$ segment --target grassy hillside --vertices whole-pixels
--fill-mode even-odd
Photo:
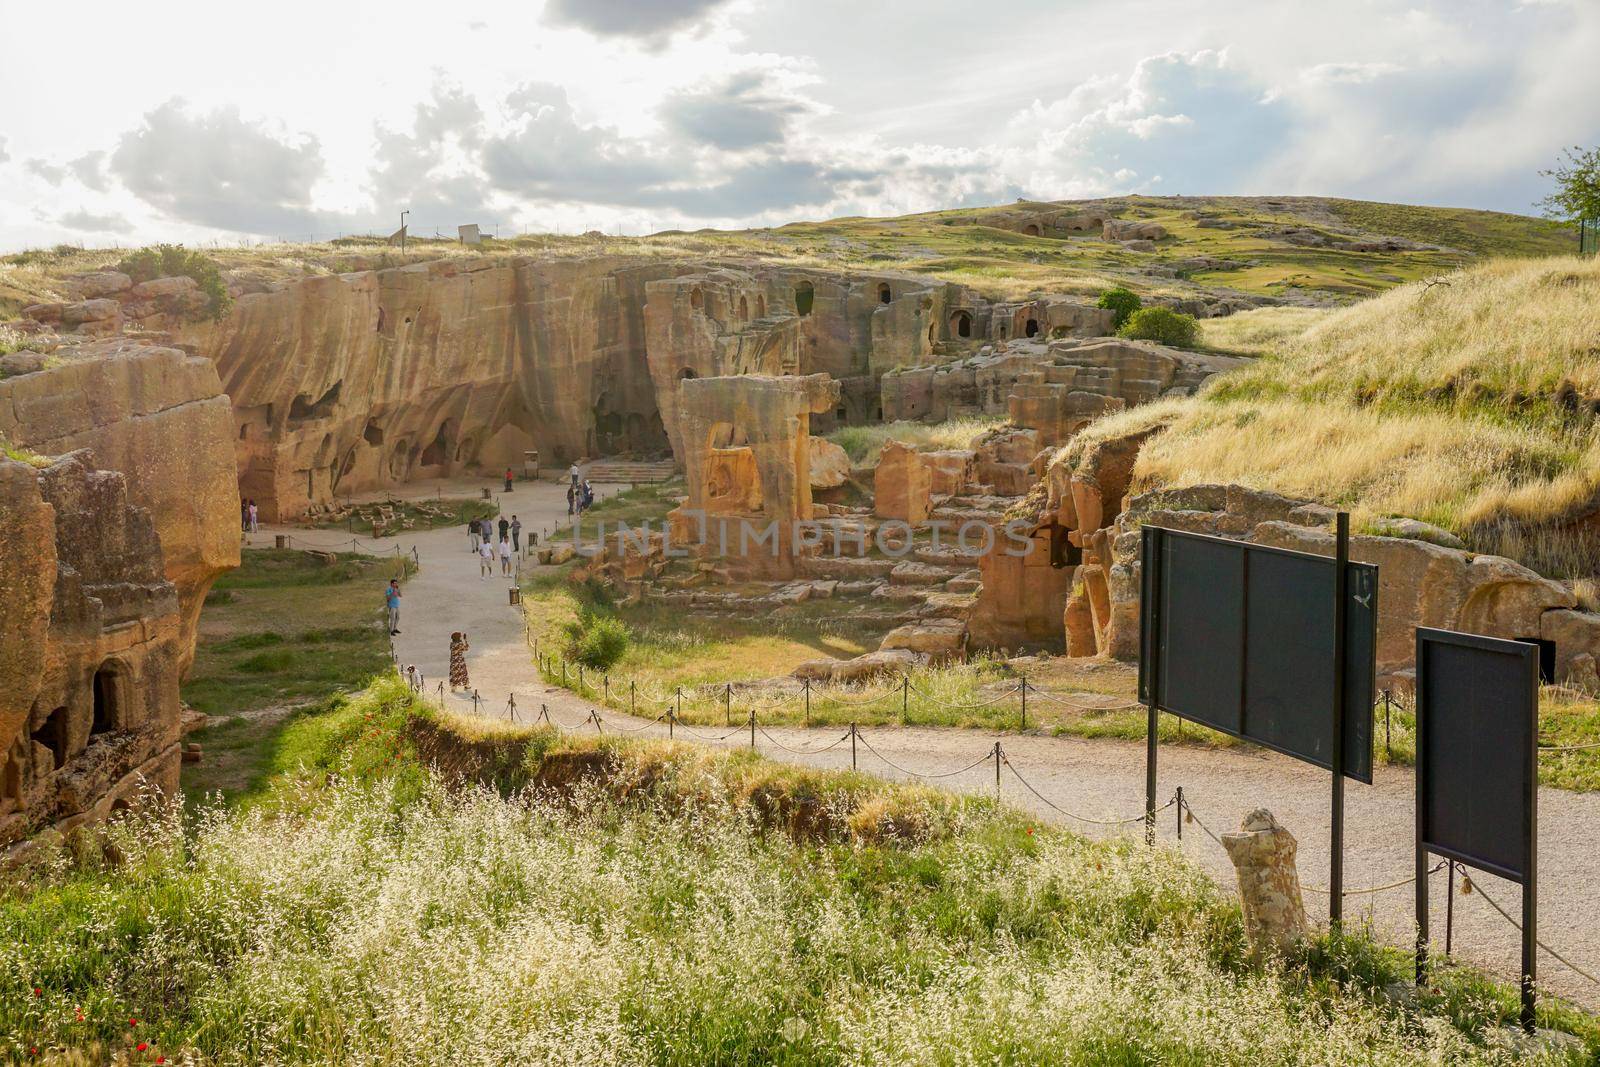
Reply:
[[[1266,353],[1257,362],[1212,380],[1197,399],[1142,407],[1097,424],[1068,450],[1141,426],[1169,424],[1143,451],[1136,474],[1140,486],[1237,482],[1350,507],[1360,520],[1405,514],[1449,528],[1482,550],[1505,551],[1557,573],[1593,574],[1596,547],[1566,527],[1600,506],[1600,261],[1559,258],[1496,261],[1427,283],[1409,284],[1371,301],[1296,323],[1275,310],[1235,316],[1206,336],[1209,343]]]
[[[1233,292],[1319,303],[1344,302],[1495,255],[1550,255],[1571,251],[1566,229],[1547,221],[1499,213],[1298,197],[1127,197],[1104,200],[953,210],[890,218],[843,218],[760,230],[671,232],[644,237],[535,235],[487,241],[475,250],[447,240],[414,238],[404,254],[375,237],[352,237],[321,244],[278,244],[204,249],[228,274],[261,283],[440,259],[511,254],[560,257],[602,254],[662,258],[740,257],[790,265],[911,272],[970,285],[991,298],[1019,298],[1038,291],[1093,295],[1114,284],[1149,294],[1184,298]],[[57,247],[0,256],[0,321],[27,304],[61,297],[66,275],[115,266],[125,251]],[[1065,239],[1028,236],[1007,227],[1021,213],[1069,207],[1159,223],[1171,233],[1154,251],[1133,251],[1090,232]],[[1345,250],[1338,245],[1387,238],[1423,242],[1427,248],[1380,251]]]
[[[1494,1047],[1487,1030],[1514,1017],[1514,995],[1464,968],[1449,968],[1411,1004],[1389,1001],[1383,986],[1407,980],[1408,961],[1357,936],[1316,942],[1275,968],[1250,965],[1235,903],[1178,853],[1122,840],[1096,844],[986,801],[682,745],[592,740],[434,717],[393,678],[318,718],[297,720],[295,749],[309,761],[248,810],[209,813],[187,830],[179,814],[120,823],[102,849],[40,854],[0,901],[0,1057],[80,1062],[767,1064],[1030,1063],[1378,1064],[1531,1062]],[[1541,1022],[1581,1033],[1592,1055],[1600,1040],[1594,1021],[1544,999]],[[446,769],[455,785],[423,769],[424,758]]]

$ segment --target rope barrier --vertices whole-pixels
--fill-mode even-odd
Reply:
[[[665,721],[667,715],[664,713],[654,719],[637,726],[629,727],[624,727],[613,724],[612,729],[617,732],[622,733],[637,733],[651,728]]]
[[[1043,697],[1047,700],[1082,711],[1110,711],[1125,710],[1144,706],[1138,702],[1134,701],[1111,705],[1081,704],[1061,695],[1039,688],[1030,682],[1028,691],[1034,695]]]
[[[864,707],[899,694],[898,689],[886,691],[863,700],[847,700],[842,697],[834,695],[827,698],[833,701],[848,707]],[[827,693],[827,690],[813,689],[812,691],[814,696]]]
[[[703,734],[685,724],[680,720],[676,720],[676,728],[685,732],[698,739],[710,742],[722,742],[738,734],[744,733],[747,728],[742,726],[734,729],[720,736]]]
[[[1538,746],[1540,752],[1547,752],[1556,753],[1600,749],[1600,742],[1566,745],[1542,744]]]
[[[888,765],[902,772],[919,778],[934,779],[949,777],[965,773],[985,763],[994,758],[994,752],[992,748],[976,761],[958,769],[934,773],[920,772],[902,766],[889,759],[873,747],[857,729],[856,736],[867,749]]]
[[[1015,688],[1007,690],[986,701],[970,704],[954,704],[943,701],[914,686],[909,687],[911,691],[938,706],[955,710],[973,710],[991,706],[1009,697],[1017,695],[1021,689],[1020,684]]]
[[[1051,808],[1061,814],[1086,824],[1108,826],[1121,826],[1145,821],[1148,813],[1142,812],[1135,816],[1128,818],[1109,820],[1098,820],[1082,816],[1061,807],[1048,799],[1021,775],[1002,750],[1001,761],[1017,780],[1037,798]],[[1176,794],[1171,800],[1154,811],[1159,812],[1166,810],[1178,802]]]
[[[824,746],[805,749],[791,747],[777,740],[765,728],[757,726],[758,732],[772,744],[781,749],[799,755],[811,755],[827,751],[849,740],[851,735],[848,731],[836,740]]]
[[[1493,908],[1504,919],[1520,932],[1522,926],[1481,889],[1481,886],[1463,875],[1463,896],[1474,892]],[[1594,984],[1600,987],[1600,978],[1577,966],[1563,956],[1540,939],[1535,938],[1535,944],[1553,958],[1564,965],[1570,970]]]

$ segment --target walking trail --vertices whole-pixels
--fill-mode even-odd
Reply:
[[[508,604],[508,578],[481,579],[464,527],[362,540],[362,551],[416,553],[421,569],[404,587],[400,635],[394,639],[398,661],[421,669],[431,697],[448,672],[448,634],[463,629],[469,636],[468,668],[480,702],[446,689],[445,706],[463,713],[506,718],[508,697],[515,694],[519,721],[531,721],[543,704],[556,724],[593,733],[589,715],[597,710],[603,730],[664,737],[667,729],[593,704],[539,679],[526,643],[520,610]],[[1145,754],[1144,744],[967,729],[877,726],[862,728],[854,756],[861,771],[902,781],[968,767],[1000,742],[1011,768],[1001,771],[999,793],[1008,803],[1093,837],[1144,832],[1140,822],[1106,825],[1084,821],[1137,819],[1144,808]],[[1269,808],[1300,839],[1299,865],[1308,915],[1326,922],[1328,898],[1309,889],[1328,885],[1330,776],[1295,760],[1262,750],[1166,745],[1160,750],[1158,803],[1166,803],[1179,785],[1198,822],[1182,825],[1175,805],[1158,815],[1158,836],[1190,855],[1225,886],[1233,885],[1233,870],[1219,844],[1208,834],[1234,829],[1245,812]],[[1370,922],[1380,937],[1408,948],[1414,937],[1414,778],[1409,768],[1377,766],[1373,786],[1350,782],[1346,791],[1345,916],[1347,924]],[[1540,940],[1590,975],[1600,976],[1600,795],[1543,788],[1539,792]],[[1454,954],[1503,975],[1514,975],[1520,963],[1520,933],[1487,903],[1482,891],[1461,896],[1459,874],[1454,902]],[[853,750],[842,728],[761,727],[755,747],[772,758],[823,768],[850,768]],[[551,483],[521,483],[499,503],[542,540],[565,519],[565,486]],[[1541,950],[1538,969],[1543,988],[1600,1009],[1600,986]],[[933,781],[945,788],[992,795],[997,788],[993,759]],[[676,738],[729,746],[750,746],[748,724],[741,728],[676,727]],[[1472,871],[1472,882],[1520,921],[1520,889],[1493,876]],[[1447,871],[1431,874],[1432,929],[1442,949],[1446,921]],[[406,487],[408,496],[477,495],[481,480]],[[341,538],[338,530],[289,530],[297,543],[326,548]],[[1351,890],[1402,883],[1371,894],[1348,895]],[[373,589],[374,613],[382,613],[381,589]],[[625,487],[601,486],[606,497]]]

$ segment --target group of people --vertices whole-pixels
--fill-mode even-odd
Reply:
[[[479,556],[481,581],[493,575],[496,557],[500,562],[500,573],[504,576],[514,576],[513,559],[521,551],[520,540],[522,525],[515,514],[508,520],[503,514],[498,521],[498,540],[496,540],[496,524],[488,518],[469,520],[468,525],[470,550]]]
[[[252,497],[251,499],[241,499],[241,532],[247,534],[259,532],[259,519],[258,508]]]

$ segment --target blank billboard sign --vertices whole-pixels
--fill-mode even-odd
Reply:
[[[1421,628],[1417,632],[1418,760],[1418,813],[1420,842],[1426,849],[1525,884],[1532,864],[1536,766],[1539,648],[1534,644]]]
[[[1331,770],[1335,669],[1335,562],[1334,558],[1147,526],[1143,529],[1140,699],[1168,712]],[[1348,562],[1344,655],[1344,775],[1370,784],[1372,775],[1372,708],[1374,703],[1378,571],[1374,565]]]

